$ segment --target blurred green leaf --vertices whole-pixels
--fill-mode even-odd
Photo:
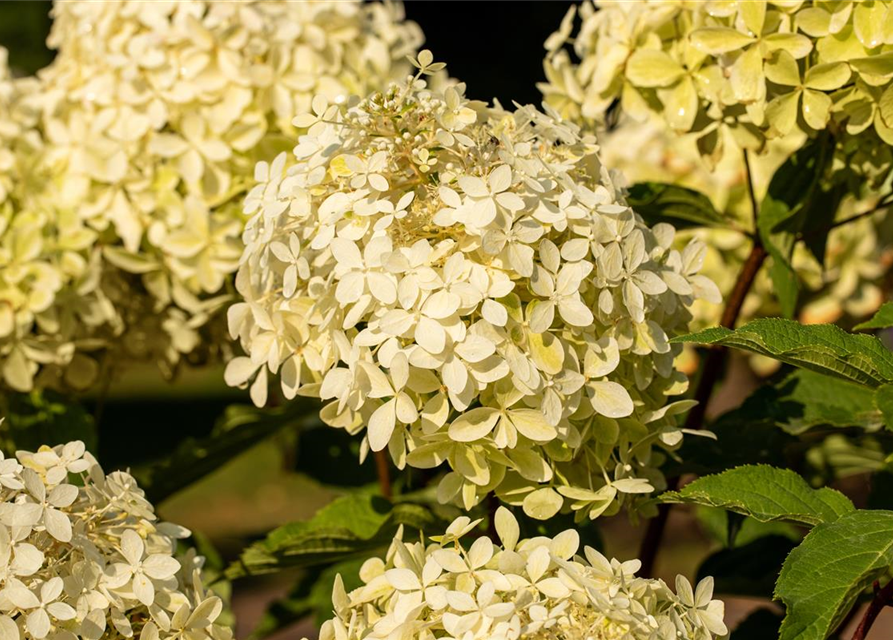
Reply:
[[[786,536],[768,535],[757,539],[745,545],[717,551],[706,559],[697,570],[697,581],[712,575],[715,582],[714,592],[718,594],[739,595],[771,598],[774,586],[780,569],[785,559],[797,543]]]
[[[870,482],[870,491],[868,496],[867,505],[867,509],[878,509],[893,510],[893,474],[889,471],[880,471],[871,475]]]
[[[718,327],[675,338],[670,342],[721,345],[761,354],[788,364],[875,388],[893,382],[893,354],[874,336],[848,333],[834,325],[802,325],[794,321],[776,318],[765,318],[754,320],[735,330]]]
[[[874,398],[874,404],[880,412],[883,417],[884,424],[888,430],[893,431],[893,384],[889,384],[881,387],[876,390]]]
[[[879,427],[883,421],[872,403],[874,395],[870,389],[860,385],[805,369],[795,371],[773,386],[776,392],[771,402],[765,405],[766,412],[785,430],[795,435],[817,426],[852,427],[871,429]]]
[[[860,330],[883,329],[893,327],[893,302],[885,302],[871,319],[855,326],[853,330]]]
[[[50,390],[25,393],[8,393],[5,398],[7,408],[6,419],[0,426],[4,450],[11,455],[16,449],[35,450],[44,445],[53,446],[75,440],[81,440],[91,452],[96,453],[98,441],[97,430],[94,419],[77,401]]]
[[[762,465],[750,465],[728,470],[719,474],[699,478],[676,491],[666,492],[660,496],[659,501],[673,503],[691,503],[719,507],[765,522],[778,520],[810,525],[833,521],[854,509],[852,502],[838,491],[825,487],[817,489],[811,488],[801,476],[788,469],[780,469]]]
[[[764,397],[774,397],[775,391],[770,385],[760,389],[747,399],[741,407],[724,414],[708,427],[717,439],[696,436],[686,437],[676,459],[669,460],[665,467],[665,473],[670,477],[688,473],[703,475],[713,473],[748,464],[765,464],[773,466],[787,466],[787,450],[798,441],[783,431],[771,416],[767,416],[761,403]]]
[[[771,257],[769,274],[784,316],[790,318],[795,314],[799,290],[798,276],[790,261],[797,237],[810,216],[806,215],[818,191],[821,178],[825,171],[830,146],[827,136],[821,135],[802,146],[776,171],[771,180],[766,194],[759,207],[757,219],[757,228],[763,245]]]
[[[802,239],[805,245],[819,264],[824,268],[827,250],[828,238],[838,210],[847,190],[843,184],[839,184],[827,189],[821,188],[812,200],[808,210],[804,212],[806,219],[803,225]]]
[[[752,613],[742,622],[735,629],[730,636],[730,640],[766,640],[777,637],[782,619],[780,615],[766,608],[761,608]]]
[[[373,456],[369,455],[362,465],[359,462],[359,453],[360,439],[351,435],[344,430],[322,425],[317,428],[311,428],[300,431],[295,468],[304,474],[323,484],[335,487],[360,487],[376,481],[376,473]]]
[[[708,536],[725,548],[738,548],[749,544],[760,538],[768,536],[782,536],[794,541],[799,541],[802,536],[795,525],[781,521],[761,522],[752,518],[729,512],[722,508],[699,505],[695,509],[696,516],[702,528]],[[738,522],[736,527],[731,527],[730,522],[734,517]]]
[[[445,528],[446,524],[439,521],[430,510],[421,505],[403,502],[394,504],[379,496],[368,493],[354,493],[339,498],[321,510],[310,521],[289,523],[269,533],[266,538],[251,545],[242,552],[239,560],[230,565],[226,575],[232,579],[244,576],[275,572],[287,567],[304,567],[344,560],[359,556],[367,556],[371,551],[388,546],[400,526],[413,532]]]
[[[300,402],[292,402],[283,407],[259,409],[248,405],[230,405],[207,437],[187,439],[181,442],[174,452],[159,460],[137,467],[133,473],[151,501],[157,503],[179,491],[219,468],[229,460],[270,436],[287,427],[295,427],[308,420],[315,420],[315,414],[309,413],[307,404]]]
[[[50,13],[52,4],[48,1],[27,0],[9,1],[0,2],[0,45],[9,50],[9,65],[16,74],[32,75],[52,61],[54,55],[45,44],[51,24]]]
[[[715,208],[707,196],[694,190],[671,184],[646,182],[634,184],[630,187],[627,202],[651,226],[660,222],[670,223],[679,229],[695,227],[723,227],[726,220]]]

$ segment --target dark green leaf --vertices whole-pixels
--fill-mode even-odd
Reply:
[[[883,329],[893,327],[893,302],[885,302],[871,319],[855,326],[853,330],[862,330]]]
[[[775,318],[757,319],[736,330],[718,327],[675,338],[671,342],[686,342],[721,345],[758,353],[792,365],[855,382],[874,388],[893,382],[893,354],[874,336],[859,334],[850,334],[833,325],[802,325],[793,321]]]
[[[863,510],[846,514],[834,522],[817,525],[788,557],[783,566],[776,586],[775,597],[783,601],[787,608],[787,614],[781,627],[780,640],[824,640],[841,622],[853,606],[862,591],[889,569],[893,561],[893,512]]]
[[[697,578],[699,580],[712,575],[715,582],[715,593],[719,594],[753,596],[771,598],[774,586],[780,569],[785,559],[797,543],[784,536],[771,535],[759,538],[745,545],[718,551],[706,559],[698,569]]]
[[[264,540],[254,543],[243,551],[239,560],[231,565],[226,574],[231,578],[275,572],[287,567],[304,567],[368,555],[372,551],[388,546],[401,525],[410,532],[441,529],[447,526],[435,517],[429,509],[418,504],[404,503],[393,504],[384,498],[366,493],[354,493],[338,499],[318,512],[310,521],[290,523],[271,531]]]
[[[750,465],[729,470],[719,474],[699,478],[676,491],[666,492],[659,497],[662,502],[677,503],[691,503],[723,508],[730,511],[751,517],[761,522],[784,521],[810,525],[833,521],[854,509],[850,500],[838,491],[828,488],[812,489],[801,476],[788,469],[779,469],[763,465]]]
[[[847,191],[845,185],[839,184],[827,189],[821,189],[813,199],[807,211],[803,213],[806,221],[803,226],[803,241],[818,263],[824,268],[827,249],[827,240],[842,200]]]
[[[776,638],[783,618],[778,614],[766,608],[761,608],[752,613],[742,622],[736,628],[730,636],[730,640],[768,640]]]
[[[874,404],[883,416],[883,420],[885,425],[888,430],[893,431],[893,384],[880,387],[876,390],[874,398]]]
[[[886,471],[880,471],[871,475],[870,480],[870,491],[868,496],[867,505],[867,509],[878,509],[893,510],[893,473]]]
[[[799,291],[798,277],[790,262],[796,238],[808,218],[805,214],[818,190],[821,177],[825,171],[829,145],[826,136],[819,136],[799,149],[778,169],[771,180],[766,195],[760,205],[757,220],[757,227],[762,243],[771,257],[770,277],[784,316],[790,318],[795,313]]]
[[[796,443],[796,439],[781,430],[774,420],[765,414],[764,398],[772,399],[776,392],[773,387],[767,386],[759,389],[738,408],[723,415],[708,427],[717,439],[702,437],[686,437],[677,460],[671,459],[666,466],[665,473],[670,477],[687,473],[705,475],[748,464],[765,464],[773,466],[787,466],[786,450]]]
[[[715,209],[707,196],[694,190],[671,184],[647,182],[634,184],[630,187],[627,199],[630,206],[645,219],[650,226],[660,222],[667,222],[679,228],[724,226],[725,218]]]
[[[794,245],[793,234],[785,234],[779,238],[767,241],[764,240],[764,245],[771,259],[768,270],[774,293],[779,303],[782,315],[787,318],[791,318],[795,315],[797,302],[799,295],[799,283],[797,274],[790,261]]]
[[[283,407],[259,409],[249,405],[233,405],[227,408],[209,436],[202,438],[191,438],[182,442],[173,453],[158,461],[138,467],[133,473],[151,501],[157,503],[218,469],[225,463],[271,435],[287,427],[300,425],[302,421],[313,420],[312,413],[308,419],[308,406],[301,402],[293,402]]]
[[[697,506],[696,515],[702,528],[709,537],[718,543],[724,548],[736,548],[745,546],[763,537],[770,536],[780,536],[797,541],[802,537],[796,525],[779,521],[763,522],[736,514],[717,507]],[[739,523],[735,528],[729,524],[734,518]]]
[[[43,445],[53,446],[75,440],[82,440],[89,451],[95,454],[97,450],[97,430],[93,417],[77,402],[51,390],[26,393],[10,393],[6,395],[7,411],[6,418],[0,426],[3,448],[11,455],[16,449],[35,450]]]
[[[366,485],[376,481],[376,474],[373,457],[369,455],[363,464],[359,464],[359,453],[360,439],[351,435],[344,430],[321,425],[320,427],[302,430],[299,435],[295,468],[304,474],[323,484],[338,487],[357,487]]]
[[[46,40],[51,24],[50,13],[52,6],[49,1],[30,1],[12,1],[0,2],[0,45],[9,50],[9,66],[17,74],[31,75],[51,62],[55,54],[46,47]]]
[[[878,427],[881,423],[879,412],[871,405],[874,394],[872,390],[860,385],[805,369],[798,369],[774,385],[775,394],[771,402],[764,405],[766,411],[780,427],[795,435],[817,426],[872,428]]]

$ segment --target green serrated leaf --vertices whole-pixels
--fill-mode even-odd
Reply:
[[[780,640],[824,640],[842,621],[855,603],[860,593],[893,565],[893,512],[860,510],[844,515],[835,521],[816,526],[788,557],[783,566],[775,590],[775,597],[786,605],[787,613],[780,630]]]
[[[223,464],[273,434],[289,426],[296,426],[307,419],[308,407],[305,403],[293,402],[283,407],[260,409],[247,405],[230,405],[217,423],[209,436],[201,438],[190,438],[182,442],[173,453],[160,460],[136,468],[133,473],[151,501],[157,503],[216,470]]]
[[[883,329],[893,327],[893,302],[885,302],[870,320],[856,325],[853,329],[859,331],[864,330]]]
[[[893,355],[875,336],[850,334],[833,325],[802,325],[794,321],[775,318],[755,320],[736,330],[714,328],[675,338],[670,342],[688,342],[727,346],[761,354],[792,365],[855,382],[873,388],[893,382]]]
[[[764,465],[749,465],[728,470],[720,474],[699,478],[679,490],[662,494],[659,499],[663,502],[674,503],[691,503],[723,508],[730,511],[751,517],[761,522],[784,521],[810,525],[833,521],[854,509],[852,502],[838,491],[828,488],[812,489],[803,478],[791,470],[774,468]]]
[[[661,222],[672,223],[676,228],[707,227],[725,226],[725,219],[715,208],[707,196],[697,191],[676,185],[652,182],[632,184],[627,199],[629,205],[651,225]]]
[[[242,552],[240,559],[229,567],[226,573],[230,579],[279,571],[288,567],[304,567],[339,561],[358,556],[363,556],[390,543],[400,526],[415,532],[444,526],[429,509],[421,505],[409,503],[393,504],[384,498],[367,493],[355,493],[339,498],[321,510],[310,521],[287,524],[270,532],[265,539],[251,545]]]

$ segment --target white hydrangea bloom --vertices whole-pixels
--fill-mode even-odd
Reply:
[[[552,538],[540,537],[519,541],[519,525],[510,511],[500,506],[494,517],[500,544],[495,544],[487,537],[480,537],[468,546],[460,542],[479,523],[463,516],[454,521],[443,536],[433,537],[433,544],[403,542],[399,533],[389,548],[385,561],[375,557],[365,562],[359,572],[364,585],[347,594],[339,575],[332,594],[335,617],[322,625],[320,640],[384,640],[397,637],[424,640],[445,637],[473,640],[709,640],[729,633],[723,621],[724,604],[712,598],[713,578],[704,578],[694,590],[686,578],[677,576],[675,594],[663,581],[635,577],[641,562],[610,560],[589,546],[579,555],[580,539],[576,530],[568,530]]]
[[[678,183],[706,194],[741,230],[752,231],[753,218],[747,186],[749,178],[760,203],[775,170],[816,132],[829,128],[834,135],[834,174],[847,194],[837,213],[838,221],[871,209],[887,194],[893,136],[876,103],[891,76],[871,76],[864,64],[885,53],[877,44],[885,37],[873,28],[893,14],[893,4],[886,2],[699,2],[589,0],[571,7],[556,31],[547,40],[544,64],[547,81],[538,85],[546,101],[563,116],[598,130],[606,164],[622,172],[630,182],[654,181]],[[869,317],[884,300],[881,282],[893,263],[893,233],[884,211],[831,231],[823,267],[800,242],[791,260],[801,280],[801,322],[836,322],[844,313],[856,318]],[[728,229],[700,229],[694,232],[708,247],[702,272],[729,293],[752,244],[746,235]],[[781,314],[765,269],[760,273],[743,307],[741,319]],[[720,309],[697,303],[693,308],[696,326],[718,325]],[[753,355],[761,370],[777,367],[776,361]],[[750,179],[744,160],[744,149],[749,150]],[[690,239],[691,232],[684,232],[676,241]]]
[[[0,632],[5,640],[69,637],[87,640],[137,637],[141,640],[158,640],[187,637],[197,640],[231,640],[231,630],[215,623],[224,606],[219,597],[204,592],[199,575],[204,559],[191,551],[174,558],[178,540],[190,534],[183,527],[157,522],[153,508],[128,472],[106,474],[80,441],[54,447],[41,447],[37,452],[17,451],[15,459],[0,459]]]
[[[113,318],[98,287],[98,254],[92,249],[98,234],[87,227],[70,205],[51,196],[48,186],[55,185],[58,173],[48,166],[40,166],[40,156],[47,150],[36,128],[38,112],[33,103],[40,84],[34,79],[12,79],[6,66],[7,50],[0,48],[0,386],[21,390],[29,389],[40,365],[66,364],[71,372],[89,375],[90,361],[75,354],[74,343]]]
[[[22,184],[22,193],[0,230],[12,255],[0,255],[0,264],[16,266],[13,285],[27,280],[41,295],[24,306],[0,284],[0,357],[4,384],[20,391],[60,381],[84,388],[96,379],[100,367],[82,354],[112,349],[111,362],[143,357],[157,360],[168,373],[184,356],[197,363],[214,356],[227,342],[221,328],[207,322],[231,299],[231,275],[238,266],[243,219],[240,203],[256,161],[274,156],[296,132],[290,121],[295,112],[308,108],[313,95],[322,93],[335,102],[406,73],[405,54],[416,51],[422,36],[416,24],[404,21],[400,4],[302,1],[189,2],[67,1],[56,4],[49,44],[58,50],[55,61],[34,80],[20,81],[30,88],[13,111],[0,106],[0,140],[11,136],[24,157],[12,165],[6,148],[0,160],[0,195],[5,196],[10,184]],[[57,365],[40,382],[33,381],[40,365]],[[1,79],[0,102],[5,102],[11,82]],[[17,241],[13,234],[31,234]]]
[[[836,323],[844,314],[857,318],[870,317],[885,300],[879,283],[893,264],[893,227],[882,209],[875,214],[835,228],[829,234],[824,269],[802,243],[795,247],[792,262],[801,279],[803,305],[799,314],[800,322],[809,323]],[[751,229],[752,217],[747,189],[747,172],[741,155],[726,154],[712,170],[701,161],[693,135],[678,136],[655,118],[641,123],[625,117],[620,125],[600,135],[602,158],[607,165],[620,171],[630,184],[652,181],[677,184],[706,193],[717,209],[733,219],[740,229]],[[717,284],[722,292],[730,292],[750,247],[750,239],[737,229],[699,229],[679,231],[676,244],[698,237],[707,248],[702,272]],[[768,144],[766,153],[749,159],[757,198],[762,197],[774,172],[803,141],[786,139]],[[780,315],[767,271],[761,271],[745,301],[741,316],[742,320]],[[719,325],[721,308],[698,300],[691,309],[694,317],[692,329]],[[880,193],[862,199],[847,197],[842,203],[836,219],[844,220],[876,207]],[[759,356],[751,356],[760,371],[777,369],[777,361]]]
[[[225,374],[230,385],[250,385],[255,404],[266,404],[268,374],[279,374],[284,396],[318,396],[327,402],[321,415],[328,424],[364,435],[364,451],[388,449],[396,465],[433,469],[446,462],[452,470],[440,482],[439,499],[472,506],[491,490],[538,518],[548,518],[565,505],[593,518],[662,485],[653,446],[675,447],[683,437],[672,416],[690,406],[688,400],[667,405],[668,397],[683,392],[688,381],[672,365],[678,350],[667,338],[685,330],[689,305],[700,296],[718,302],[716,286],[697,273],[705,249],[695,242],[680,252],[673,249],[674,229],[665,223],[650,230],[624,202],[608,171],[600,163],[594,138],[581,136],[574,126],[527,105],[513,112],[465,100],[463,84],[438,91],[427,88],[420,75],[432,70],[430,51],[422,51],[417,62],[423,71],[404,83],[339,106],[315,97],[312,114],[299,115],[295,125],[309,126],[288,162],[285,154],[256,168],[257,186],[248,194],[244,253],[236,284],[245,300],[229,309],[230,330],[249,356],[232,359]]]

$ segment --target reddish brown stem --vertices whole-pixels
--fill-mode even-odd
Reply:
[[[389,464],[386,452],[383,450],[374,452],[378,482],[382,496],[390,500],[392,496],[392,491]]]
[[[747,295],[767,255],[761,243],[756,241],[740,272],[734,288],[729,296],[720,321],[720,326],[730,329],[734,329]],[[713,347],[708,352],[694,397],[698,403],[689,413],[684,427],[691,429],[702,428],[707,407],[714,388],[722,372],[727,351],[724,347]]]
[[[747,295],[767,255],[766,251],[757,237],[748,257],[742,267],[732,291],[729,295],[719,325],[733,330],[739,316]],[[714,388],[722,372],[727,351],[719,346],[710,349],[705,361],[694,396],[698,403],[689,413],[684,426],[690,429],[702,429],[707,407]],[[639,558],[642,564],[639,574],[644,577],[652,577],[658,552],[670,512],[671,504],[660,504],[657,516],[650,520],[640,547]],[[668,490],[678,489],[679,478],[669,478],[668,483]]]
[[[866,610],[864,615],[852,637],[852,640],[865,640],[871,627],[883,608],[893,604],[893,579],[881,589],[877,580],[874,584],[874,597]]]
[[[658,514],[649,521],[645,534],[640,546],[639,559],[642,564],[638,575],[642,577],[653,577],[657,555],[666,527],[670,511],[670,504],[663,503],[658,506]],[[679,483],[679,477],[668,478],[667,490],[672,491],[678,489]]]

